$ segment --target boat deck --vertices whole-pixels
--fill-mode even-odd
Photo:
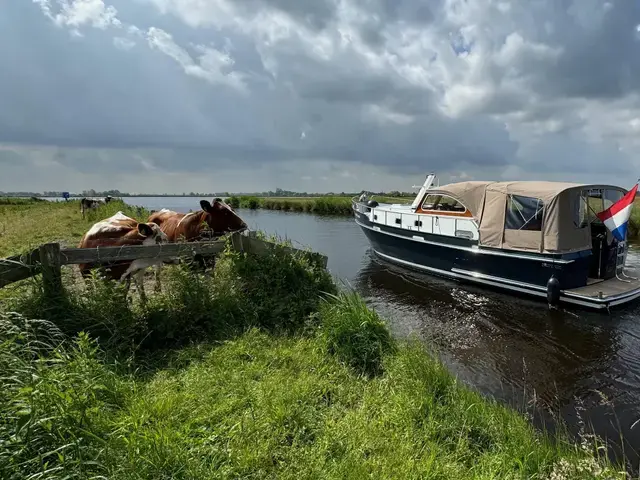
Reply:
[[[581,287],[572,289],[564,290],[562,294],[571,299],[579,300],[581,299],[590,303],[600,303],[604,307],[628,302],[633,299],[640,296],[640,278],[626,278],[626,282],[614,277],[606,280],[595,280],[591,279],[588,285]]]

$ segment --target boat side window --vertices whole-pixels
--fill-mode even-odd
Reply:
[[[448,211],[455,212],[466,212],[466,207],[453,198],[445,195],[429,194],[425,199],[423,203],[422,208],[424,210]]]
[[[614,190],[591,189],[589,190],[583,190],[580,197],[579,204],[574,212],[574,224],[579,228],[585,227],[591,224],[596,224],[601,225],[602,223],[596,215],[608,208],[614,203],[621,198],[622,193]]]
[[[574,225],[578,228],[583,228],[589,225],[590,221],[589,214],[590,214],[589,205],[589,199],[588,192],[582,191],[578,197],[574,211]]]
[[[603,196],[603,206],[605,210],[618,201],[625,195],[622,191],[617,190],[605,189]]]
[[[507,208],[505,220],[505,229],[518,230],[541,231],[542,227],[542,221],[544,209],[544,204],[542,200],[537,198],[514,195],[508,195],[507,200]]]

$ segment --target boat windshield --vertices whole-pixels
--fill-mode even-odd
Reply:
[[[422,209],[425,210],[451,211],[458,212],[465,212],[466,208],[463,205],[453,198],[446,195],[430,194],[425,199],[423,203]]]
[[[595,215],[607,209],[616,202],[621,199],[624,194],[622,191],[609,189],[591,189],[582,191],[580,200],[577,207],[575,225],[581,228],[591,224],[602,225],[601,220]]]

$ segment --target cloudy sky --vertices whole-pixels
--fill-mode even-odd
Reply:
[[[209,0],[3,0],[0,13],[0,190],[72,190],[117,188],[123,191],[161,192],[288,189],[314,191],[407,190],[434,169],[443,181],[462,179],[545,179],[615,183],[629,188],[640,174],[640,1],[553,0]]]

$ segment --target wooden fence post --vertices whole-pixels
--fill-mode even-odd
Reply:
[[[45,296],[49,298],[55,298],[62,294],[62,280],[60,254],[60,245],[57,243],[49,243],[39,247],[39,253],[42,272],[43,287]]]
[[[232,245],[235,251],[239,252],[243,252],[244,250],[244,245],[243,238],[242,234],[234,233],[231,235]]]

